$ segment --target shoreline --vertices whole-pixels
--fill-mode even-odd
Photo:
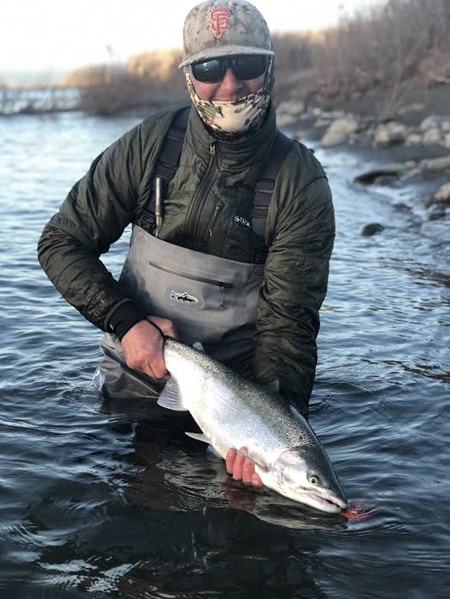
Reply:
[[[440,89],[439,102],[416,111],[414,123],[400,117],[383,123],[377,123],[374,116],[367,114],[366,98],[360,112],[344,112],[345,104],[340,103],[340,110],[331,111],[313,106],[306,112],[301,112],[302,105],[298,102],[281,103],[277,109],[280,127],[286,130],[296,140],[306,139],[327,153],[343,151],[357,157],[363,165],[366,160],[369,166],[358,174],[353,181],[368,189],[394,191],[397,199],[394,204],[402,209],[408,209],[416,216],[420,215],[422,222],[440,220],[450,226],[450,86],[446,86],[444,95]],[[448,98],[445,114],[430,111],[443,108],[442,97],[446,94]],[[400,190],[409,200],[405,205],[398,200]],[[346,105],[354,110],[359,107],[356,100]],[[412,114],[405,105],[403,114]],[[372,235],[381,231],[374,229]],[[393,132],[390,138],[389,131]]]

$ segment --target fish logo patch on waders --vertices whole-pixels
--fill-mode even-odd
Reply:
[[[186,292],[182,292],[182,293],[171,290],[170,297],[171,300],[173,300],[190,303],[198,303],[198,299],[195,297],[191,295]]]

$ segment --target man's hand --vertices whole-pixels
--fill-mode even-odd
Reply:
[[[159,379],[164,377],[167,373],[163,352],[164,340],[157,328],[150,323],[153,322],[161,329],[164,335],[176,338],[177,334],[173,323],[169,320],[162,318],[151,316],[146,320],[142,320],[135,324],[122,338],[121,343],[125,355],[127,366],[132,369],[141,371],[151,377]]]
[[[263,484],[259,475],[255,472],[254,463],[250,458],[246,457],[248,453],[248,448],[242,447],[239,452],[233,448],[229,449],[226,456],[226,469],[228,473],[232,475],[234,480],[242,480],[243,483],[258,488],[262,488]]]

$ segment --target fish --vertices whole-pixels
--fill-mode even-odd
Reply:
[[[207,443],[224,459],[229,448],[248,448],[248,457],[253,461],[264,486],[294,501],[328,513],[341,513],[348,505],[346,497],[329,458],[316,435],[305,418],[278,394],[245,379],[204,352],[169,337],[164,342],[164,357],[169,376],[157,402],[162,407],[174,410],[189,411],[202,433],[185,433],[194,438]]]

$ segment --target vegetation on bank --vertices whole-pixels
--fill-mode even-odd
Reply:
[[[294,33],[273,35],[276,54],[276,80],[274,92],[275,100],[301,100],[307,104],[335,98],[346,99],[364,96],[375,90],[383,95],[384,113],[395,112],[404,94],[413,89],[427,90],[434,86],[450,82],[450,0],[389,0],[385,4],[366,9],[350,18],[341,21],[338,26],[316,33]],[[178,103],[186,99],[185,83],[183,75],[178,68],[181,56],[180,50],[150,52],[133,57],[124,65],[94,65],[71,72],[61,82],[62,86],[78,87],[81,91],[78,109],[89,113],[104,114],[115,114],[126,111],[150,110]]]
[[[324,31],[318,44],[314,45],[312,63],[315,73],[314,88],[326,97],[350,97],[358,94],[362,95],[375,90],[384,90],[387,107],[395,108],[395,104],[400,101],[403,94],[413,89],[427,90],[436,85],[450,82],[450,0],[390,0],[384,6],[368,10],[334,29]]]

